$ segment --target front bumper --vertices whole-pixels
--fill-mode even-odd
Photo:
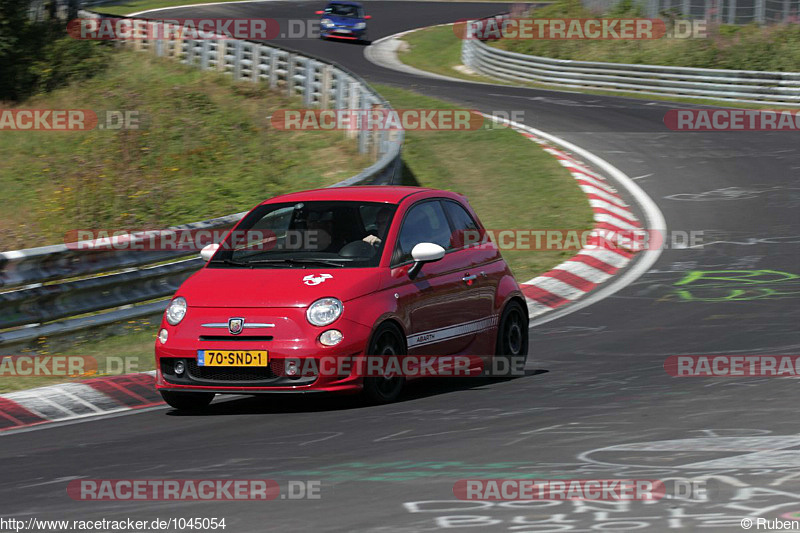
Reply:
[[[358,29],[339,27],[331,27],[327,28],[321,28],[320,33],[321,37],[326,38],[335,38],[349,40],[358,40],[363,38],[366,33],[366,28],[362,29]]]
[[[305,318],[303,309],[292,309],[279,312],[273,310],[245,313],[252,322],[266,322],[275,324],[275,328],[248,331],[236,336],[229,335],[227,331],[211,330],[202,326],[203,322],[218,322],[231,314],[228,310],[209,310],[193,309],[191,314],[179,326],[171,326],[162,320],[161,327],[167,329],[169,337],[165,344],[155,342],[156,376],[156,388],[160,390],[247,394],[265,392],[301,392],[305,391],[356,392],[362,388],[362,378],[349,370],[353,366],[346,363],[364,354],[372,329],[343,317],[327,328],[316,328],[302,323]],[[264,350],[268,352],[268,367],[222,367],[200,366],[198,360],[198,350],[243,351]],[[332,347],[322,346],[317,339],[322,330],[336,328],[342,332],[344,339],[339,345]],[[296,361],[300,371],[297,376],[288,376],[284,369],[287,358]],[[177,360],[183,360],[185,371],[180,376],[174,371]],[[338,369],[349,369],[345,373]]]
[[[362,389],[362,378],[353,375],[305,374],[289,377],[283,371],[285,357],[270,356],[269,367],[198,367],[196,352],[179,357],[167,354],[157,348],[156,353],[157,365],[156,388],[162,390],[247,394],[273,392],[356,392]],[[180,376],[175,373],[175,363],[182,359],[186,368],[185,372]],[[320,356],[309,356],[314,359],[313,368],[320,368]],[[351,354],[338,356],[324,356],[351,359],[362,354]],[[297,361],[306,359],[294,353],[290,359]]]

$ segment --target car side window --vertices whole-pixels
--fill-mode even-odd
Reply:
[[[439,201],[426,201],[412,207],[405,216],[400,231],[396,248],[392,260],[392,265],[412,260],[411,251],[416,244],[426,242],[435,243],[448,250],[450,244],[451,236],[451,229],[442,207]]]
[[[465,245],[465,241],[474,243],[479,241],[478,234],[478,226],[469,213],[460,205],[453,201],[442,202],[453,225],[453,230],[449,244],[449,249],[460,249]]]

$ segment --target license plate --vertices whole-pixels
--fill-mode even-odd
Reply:
[[[233,367],[264,367],[268,365],[268,351],[239,351],[217,350],[198,350],[198,366]]]
[[[343,29],[336,29],[335,32],[338,33],[349,34],[353,32],[351,30]]]

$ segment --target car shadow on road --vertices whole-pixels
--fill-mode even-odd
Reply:
[[[477,377],[473,378],[436,378],[418,379],[407,384],[403,392],[396,402],[387,406],[371,405],[365,402],[359,394],[340,395],[321,393],[279,393],[254,396],[234,396],[221,400],[220,396],[206,409],[199,411],[185,411],[171,410],[167,412],[167,416],[185,417],[197,417],[294,413],[311,413],[363,409],[377,409],[461,391],[474,390],[485,390],[489,387],[528,378],[549,372],[544,369],[528,369],[524,375],[502,378]]]
[[[354,46],[362,46],[366,47],[372,44],[372,40],[358,40],[346,39],[326,38],[325,41],[332,43],[340,43],[345,45]]]

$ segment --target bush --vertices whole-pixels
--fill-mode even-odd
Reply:
[[[36,80],[36,89],[41,92],[48,92],[67,85],[71,82],[89,79],[106,68],[113,48],[107,42],[83,41],[64,36],[47,45],[43,52],[43,58],[31,65],[30,70]]]
[[[72,79],[86,79],[104,67],[108,52],[108,44],[74,40],[66,36],[66,26],[64,21],[49,19],[42,21],[31,20],[29,14],[30,0],[0,0],[0,101],[20,101],[40,91],[49,91],[66,84]]]

